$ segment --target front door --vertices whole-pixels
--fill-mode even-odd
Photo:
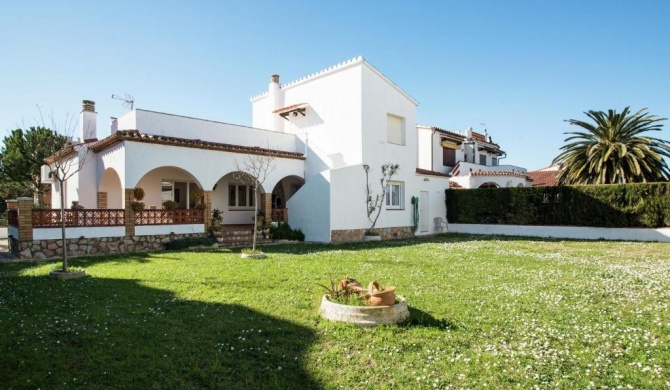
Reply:
[[[428,207],[428,191],[420,191],[419,204],[420,232],[428,232],[429,228]]]

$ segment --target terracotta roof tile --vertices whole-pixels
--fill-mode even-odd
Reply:
[[[282,158],[300,159],[304,159],[303,155],[299,153],[245,146],[219,143],[204,141],[197,139],[188,139],[141,133],[137,130],[122,130],[115,133],[94,144],[90,147],[93,152],[98,152],[112,146],[124,141],[140,142],[147,143],[199,149],[213,150],[237,153],[265,155],[270,155]]]
[[[517,172],[501,171],[472,171],[469,175],[476,176],[493,176],[514,177],[527,178],[527,175],[522,173]]]
[[[300,103],[296,104],[281,108],[273,111],[273,113],[278,114],[276,113],[281,113],[293,110],[293,109],[300,108],[304,107],[308,105],[307,103]]]
[[[528,172],[529,178],[533,181],[532,185],[533,187],[538,186],[558,186],[558,177],[557,179],[558,171],[556,170],[539,170],[535,171]]]
[[[449,188],[452,189],[465,189],[461,185],[454,181],[449,181]]]

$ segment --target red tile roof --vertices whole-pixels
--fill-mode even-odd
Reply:
[[[517,172],[501,171],[472,171],[469,175],[476,176],[497,176],[516,177],[527,178],[527,175],[522,173]]]
[[[303,155],[299,153],[245,146],[219,143],[204,141],[197,139],[188,139],[141,133],[137,130],[123,130],[117,132],[90,146],[90,149],[96,153],[100,151],[124,141],[129,141],[183,147],[188,147],[198,149],[214,150],[237,153],[264,155],[269,155],[281,158],[304,159]]]
[[[308,105],[307,103],[299,103],[297,104],[296,104],[274,110],[273,113],[278,114],[276,113],[281,113],[285,112],[290,111],[297,108],[301,108]]]
[[[449,181],[449,188],[452,189],[465,189],[461,185],[454,181]]]
[[[528,173],[529,178],[533,181],[532,186],[558,186],[558,167],[554,166],[544,168],[529,172]]]

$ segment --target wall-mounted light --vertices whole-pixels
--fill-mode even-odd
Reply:
[[[424,177],[423,181],[427,182],[431,180],[429,178],[425,178]]]

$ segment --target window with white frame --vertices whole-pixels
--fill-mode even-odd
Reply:
[[[404,118],[390,114],[387,114],[387,142],[399,145],[405,145]]]
[[[252,186],[250,186],[239,184],[229,184],[229,198],[228,207],[237,207],[241,208],[254,207],[254,190]]]
[[[386,209],[404,209],[404,182],[392,182],[388,182],[386,190]]]

